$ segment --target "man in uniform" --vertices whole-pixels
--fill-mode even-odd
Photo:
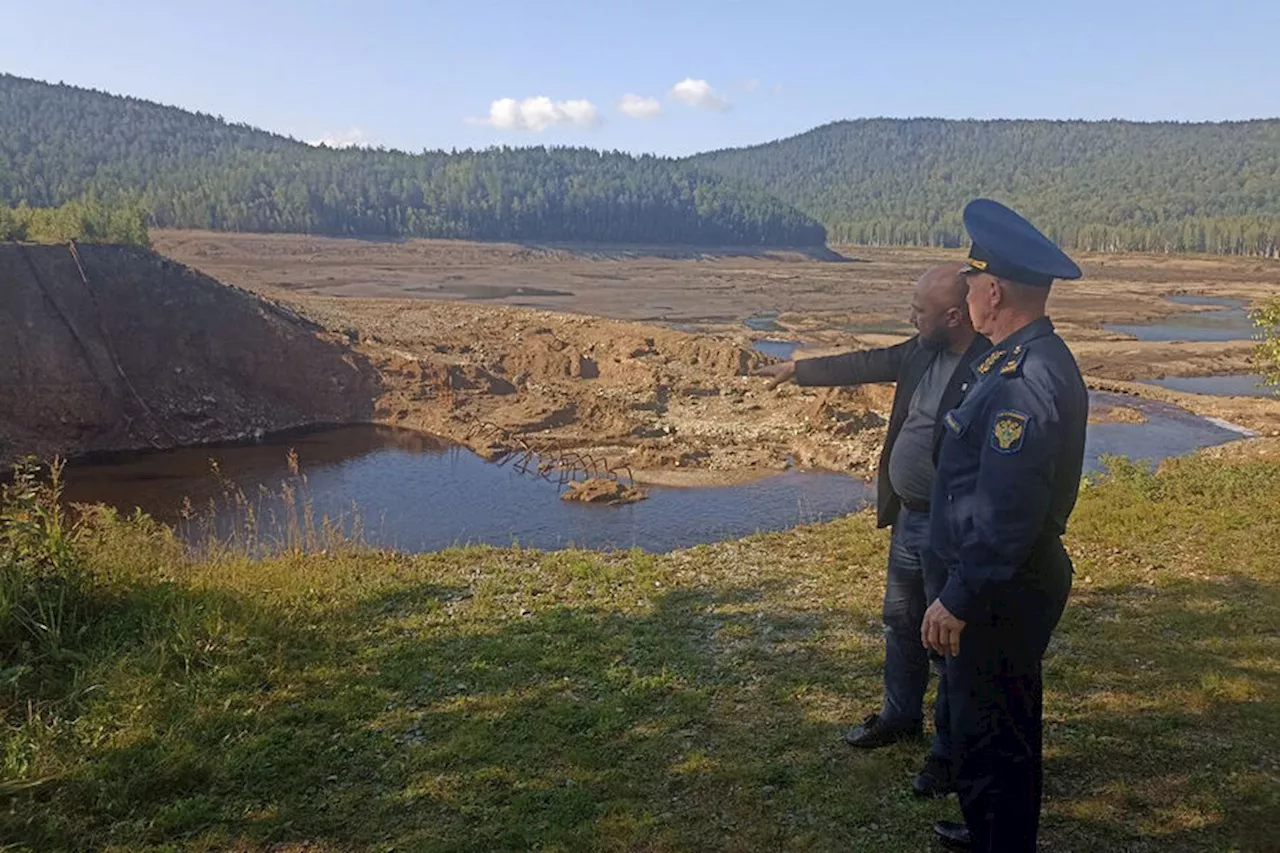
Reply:
[[[963,218],[972,243],[967,270],[969,310],[976,328],[997,343],[976,363],[974,382],[962,405],[944,415],[945,428],[932,497],[931,542],[935,557],[947,571],[947,582],[925,615],[921,631],[922,645],[945,656],[957,790],[966,823],[937,822],[933,828],[947,846],[984,851],[1035,851],[1042,787],[1042,658],[1070,591],[1072,567],[1060,539],[1077,498],[1082,469],[1089,398],[1077,364],[1044,312],[1052,280],[1080,278],[1078,266],[1020,215],[993,201],[978,198],[966,207]]]
[[[873,749],[920,736],[930,664],[928,652],[919,644],[919,631],[926,605],[937,595],[945,579],[944,571],[925,577],[923,559],[929,543],[929,515],[935,451],[942,435],[941,415],[959,405],[972,375],[972,359],[990,348],[990,342],[974,332],[965,302],[967,286],[962,276],[963,264],[954,263],[930,268],[916,283],[911,305],[911,321],[919,334],[894,346],[776,364],[756,372],[773,379],[770,388],[790,379],[803,386],[842,386],[895,381],[895,394],[878,473],[878,526],[892,528],[883,611],[885,634],[884,696],[882,707],[848,732],[844,740],[856,748]],[[912,787],[920,796],[943,796],[951,791],[949,720],[940,670],[939,699],[935,706],[935,735],[931,752]]]

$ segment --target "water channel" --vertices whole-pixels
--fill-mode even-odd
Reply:
[[[1226,423],[1199,416],[1173,404],[1101,392],[1090,392],[1090,409],[1120,407],[1135,410],[1142,415],[1142,422],[1095,423],[1088,426],[1085,456],[1085,471],[1101,471],[1101,457],[1108,455],[1119,456],[1154,464],[1167,458],[1187,455],[1201,448],[1223,444],[1251,436],[1250,432]]]
[[[546,549],[577,547],[662,551],[830,519],[864,507],[873,494],[869,483],[830,472],[794,471],[738,485],[701,488],[650,488],[648,500],[616,508],[560,501],[558,485],[503,465],[486,462],[468,451],[413,432],[378,426],[352,426],[268,438],[260,443],[125,454],[75,464],[66,471],[67,501],[102,502],[128,512],[137,507],[193,536],[199,527],[182,518],[187,505],[223,534],[244,515],[223,499],[227,491],[242,493],[258,514],[260,533],[268,540],[283,534],[287,512],[279,493],[287,482],[311,504],[314,517],[340,520],[348,529],[356,518],[368,544],[422,552],[466,544],[521,545]],[[1241,432],[1165,403],[1094,393],[1092,405],[1137,408],[1146,422],[1090,424],[1086,449],[1086,470],[1099,471],[1103,455],[1114,454],[1152,462],[1244,437]],[[288,449],[295,449],[306,483],[302,486],[288,471]],[[210,459],[217,459],[220,478],[211,474]]]
[[[295,448],[315,517],[352,520],[357,509],[364,538],[369,544],[411,551],[427,551],[468,544],[520,545],[546,549],[578,547],[662,551],[830,519],[863,507],[872,489],[862,480],[834,473],[793,471],[739,485],[709,488],[648,488],[649,498],[634,504],[610,507],[560,501],[560,487],[532,474],[524,474],[414,432],[378,426],[353,426],[266,439],[263,443],[127,454],[67,469],[67,501],[102,502],[130,512],[135,506],[190,533],[196,529],[181,519],[185,499],[198,513],[208,513],[212,499],[216,528],[224,532],[237,516],[220,498],[229,485],[256,505],[258,517],[268,534],[283,528],[284,507],[279,495],[282,483],[293,482],[285,458],[289,448]],[[223,483],[211,475],[209,458],[217,458]]]
[[[1260,374],[1229,374],[1225,375],[1186,377],[1170,377],[1140,380],[1145,383],[1180,392],[1213,396],[1251,396],[1264,397],[1276,395],[1277,388],[1267,385]]]
[[[1102,327],[1108,331],[1131,335],[1140,341],[1164,342],[1177,341],[1200,342],[1221,342],[1249,340],[1253,337],[1254,327],[1242,300],[1223,297],[1195,296],[1169,296],[1167,300],[1176,304],[1192,306],[1213,306],[1213,310],[1180,312],[1168,315],[1155,322],[1139,324],[1106,324]]]

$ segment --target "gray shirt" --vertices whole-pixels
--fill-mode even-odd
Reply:
[[[889,466],[889,479],[895,494],[912,501],[927,502],[930,497],[935,471],[932,455],[934,431],[937,420],[942,413],[938,411],[943,394],[962,356],[942,349],[933,359],[912,396],[905,421],[890,453]]]

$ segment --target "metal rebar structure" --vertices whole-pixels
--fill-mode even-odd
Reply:
[[[611,466],[607,460],[570,450],[559,450],[549,446],[537,447],[521,435],[488,421],[474,420],[467,434],[467,441],[483,438],[491,443],[514,448],[495,460],[500,466],[510,465],[520,474],[531,474],[557,484],[558,489],[580,479],[593,478],[606,479],[634,487],[634,476],[629,465]]]

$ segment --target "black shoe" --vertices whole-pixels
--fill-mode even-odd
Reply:
[[[949,762],[946,761],[931,753],[926,759],[924,765],[919,774],[914,777],[912,784],[913,792],[918,796],[925,797],[942,798],[956,791],[951,775]]]
[[[971,850],[971,845],[969,829],[962,823],[952,821],[938,820],[933,825],[934,833],[944,847],[953,850]]]
[[[906,727],[890,727],[882,723],[880,716],[877,712],[865,718],[861,724],[848,731],[844,737],[845,742],[851,746],[866,749],[873,749],[920,737],[923,731],[921,723]]]

